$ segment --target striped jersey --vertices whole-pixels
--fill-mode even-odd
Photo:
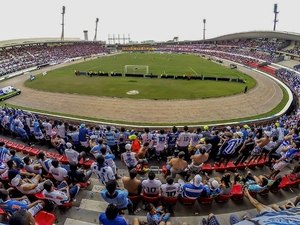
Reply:
[[[241,144],[243,140],[244,139],[232,139],[228,141],[226,146],[223,149],[222,153],[228,155],[234,154],[235,151],[237,146]]]
[[[48,173],[51,166],[52,166],[51,162],[52,164],[52,159],[48,159],[44,160],[39,159],[38,162],[39,163],[40,163],[44,170]]]
[[[127,167],[134,167],[136,166],[138,162],[135,156],[137,154],[133,152],[125,152],[120,155],[122,156],[124,163],[125,163]]]
[[[4,147],[0,147],[0,163],[6,162],[7,160],[8,153],[8,149],[7,149]]]
[[[193,184],[189,183],[185,183],[182,187],[182,196],[186,198],[193,199],[197,199],[200,195],[203,190],[203,188],[204,188],[202,184],[198,187]]]
[[[111,131],[107,131],[106,133],[105,131],[105,136],[107,145],[112,146],[114,146],[116,143],[116,137],[115,132]]]
[[[115,176],[113,172],[112,168],[106,165],[99,167],[100,166],[96,163],[98,162],[94,162],[91,166],[91,170],[96,174],[100,182],[105,185],[108,181],[113,180],[115,180]]]

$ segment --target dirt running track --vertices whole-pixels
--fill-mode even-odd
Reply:
[[[139,100],[86,96],[72,94],[52,93],[33,90],[24,86],[24,82],[30,75],[23,75],[3,82],[2,86],[12,85],[22,90],[22,94],[5,101],[11,104],[52,112],[56,112],[78,116],[86,116],[92,118],[119,121],[123,121],[128,124],[131,122],[152,123],[194,123],[208,121],[227,120],[237,118],[242,118],[264,113],[270,111],[279,104],[283,96],[283,94],[278,84],[269,78],[245,68],[239,67],[240,71],[248,74],[257,80],[257,86],[245,94],[240,94],[227,97],[193,100]],[[43,70],[36,71],[32,74],[37,74],[45,71],[49,71],[50,67]],[[59,65],[51,67],[52,70],[63,66],[70,65],[70,64]]]

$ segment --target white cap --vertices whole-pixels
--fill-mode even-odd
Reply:
[[[213,187],[215,189],[220,187],[220,185],[218,181],[217,180],[213,180],[211,183],[211,187]]]
[[[125,148],[127,151],[131,150],[131,146],[132,148],[131,144],[127,144],[126,143]]]
[[[194,184],[196,187],[200,187],[202,183],[202,178],[198,173],[194,178]]]

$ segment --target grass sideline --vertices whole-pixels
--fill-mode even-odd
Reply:
[[[192,123],[177,123],[175,122],[171,124],[172,123],[142,123],[129,121],[129,122],[113,120],[108,120],[97,118],[81,116],[74,115],[54,112],[50,112],[26,107],[22,107],[10,104],[6,104],[5,102],[0,102],[0,106],[1,106],[5,105],[9,107],[32,111],[34,112],[41,113],[53,114],[53,116],[61,116],[72,117],[75,119],[82,119],[98,121],[100,123],[110,123],[127,124],[141,126],[141,125],[148,126],[170,126],[177,125],[175,126],[194,125],[199,124],[203,125],[216,124],[229,123],[242,122],[244,121],[260,119],[266,117],[270,117],[281,111],[284,107],[288,101],[289,97],[287,92],[283,87],[281,84],[280,87],[283,93],[283,97],[279,104],[273,109],[271,111],[261,114],[249,117],[245,117],[237,118],[229,120],[220,120],[214,121],[198,122],[196,121]]]
[[[135,78],[129,77],[100,77],[74,76],[74,70],[87,71],[122,72],[125,65],[149,65],[149,73],[158,74],[187,75],[192,76],[196,73],[207,76],[228,77],[238,77],[247,81],[248,90],[252,88],[257,84],[253,78],[238,71],[229,69],[195,55],[185,54],[134,53],[125,53],[119,55],[109,56],[68,66],[48,72],[47,76],[38,75],[36,80],[32,81],[25,81],[27,87],[42,91],[77,94],[84,95],[114,97],[140,99],[195,99],[228,96],[244,92],[245,84],[240,83],[219,81],[180,80]],[[140,94],[134,95],[128,95],[125,93],[132,90],[138,90]]]

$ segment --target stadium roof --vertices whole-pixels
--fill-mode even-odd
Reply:
[[[270,38],[275,38],[283,40],[300,41],[300,34],[298,33],[289,32],[279,31],[250,31],[246,32],[243,32],[230,34],[217,37],[209,39],[206,40],[209,41],[219,41],[223,40],[242,39],[246,39],[263,38],[267,38],[272,39]]]

